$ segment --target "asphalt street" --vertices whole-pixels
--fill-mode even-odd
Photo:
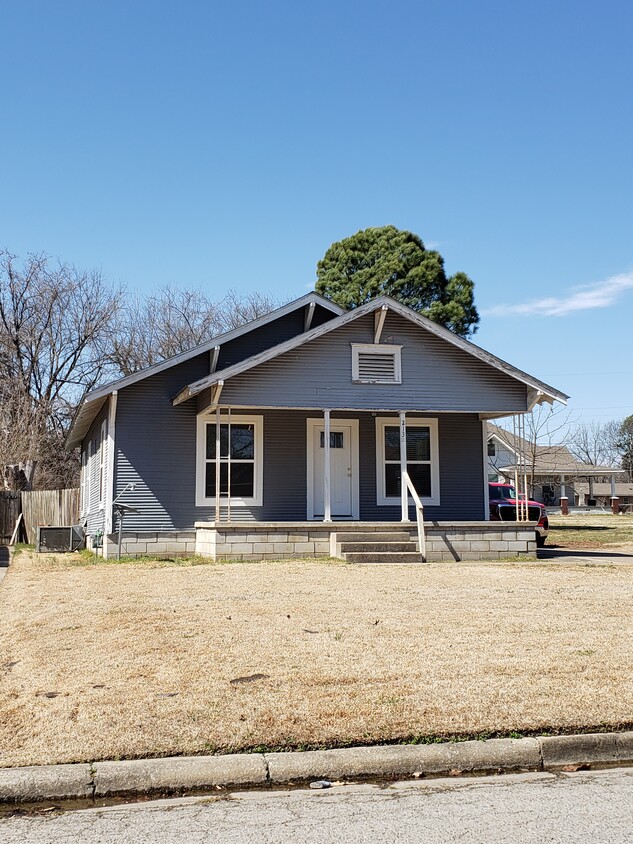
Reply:
[[[131,842],[147,844],[206,844],[211,842],[297,844],[376,842],[395,844],[451,844],[462,841],[471,844],[521,844],[525,842],[590,844],[629,844],[633,839],[633,768],[591,772],[528,774],[473,778],[454,778],[381,785],[342,785],[323,790],[256,791],[79,810],[61,813],[52,811],[37,815],[16,815],[0,819],[1,844],[40,844],[87,841],[96,844]]]

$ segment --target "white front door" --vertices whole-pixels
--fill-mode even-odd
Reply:
[[[347,420],[341,421],[333,419],[330,425],[330,494],[332,518],[343,519],[358,519],[358,420]],[[308,419],[308,519],[322,519],[324,515],[324,462],[325,448],[323,420]]]

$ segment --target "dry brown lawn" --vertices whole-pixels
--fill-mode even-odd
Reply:
[[[633,721],[633,567],[541,564],[432,564],[420,566],[353,566],[325,561],[184,566],[152,563],[81,565],[81,557],[40,557],[24,553],[15,559],[0,587],[0,766],[250,749],[260,746],[297,747],[443,736],[621,724]],[[250,674],[263,677],[235,683]]]
[[[629,514],[616,516],[609,514],[575,514],[567,516],[551,516],[549,520],[550,524],[550,530],[547,544],[555,547],[577,549],[602,549],[619,548],[633,553],[633,515]]]

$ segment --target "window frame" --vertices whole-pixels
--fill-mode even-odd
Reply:
[[[87,450],[86,469],[87,478],[86,479],[86,487],[85,506],[84,511],[86,515],[91,514],[92,496],[92,470],[94,459],[95,446],[93,437],[88,442]]]
[[[370,385],[374,384],[381,385],[393,385],[402,383],[401,345],[387,344],[365,344],[351,343],[352,357],[352,382],[356,384]],[[359,355],[363,352],[387,356],[391,354],[394,358],[394,380],[374,379],[361,379],[359,373]]]
[[[231,425],[253,424],[254,428],[254,496],[246,498],[231,496],[231,506],[262,506],[263,502],[263,416],[231,414],[230,421]],[[196,446],[196,507],[203,507],[216,506],[216,495],[209,497],[205,496],[206,488],[206,464],[216,461],[206,459],[206,438],[207,426],[216,424],[217,419],[215,413],[198,416],[197,423]],[[222,414],[220,418],[220,425],[228,425],[229,419],[228,414]],[[221,496],[222,503],[227,500],[225,496]],[[221,462],[229,462],[225,458]]]
[[[100,427],[99,468],[98,476],[99,486],[99,509],[103,510],[105,507],[106,475],[106,454],[107,432],[107,420],[104,419]]]
[[[487,457],[498,457],[498,447],[496,441],[492,437],[487,440]]]
[[[440,489],[439,447],[438,434],[438,418],[411,417],[406,419],[406,428],[420,427],[429,428],[430,438],[431,496],[420,496],[422,504],[426,506],[439,506],[441,502]],[[401,506],[401,496],[387,497],[386,493],[384,431],[386,427],[400,427],[400,419],[396,417],[376,417],[376,500],[377,506]],[[418,461],[425,464],[427,461]]]
[[[81,453],[80,480],[80,488],[81,492],[80,515],[83,516],[87,513],[87,500],[88,460],[88,448],[82,448]]]

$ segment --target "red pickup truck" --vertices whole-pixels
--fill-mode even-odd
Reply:
[[[517,500],[515,488],[511,485],[500,483],[489,483],[489,497],[490,521],[517,521]],[[537,547],[543,547],[548,533],[548,520],[544,504],[533,501],[527,500],[529,521],[535,523]],[[525,504],[522,498],[520,503]]]

